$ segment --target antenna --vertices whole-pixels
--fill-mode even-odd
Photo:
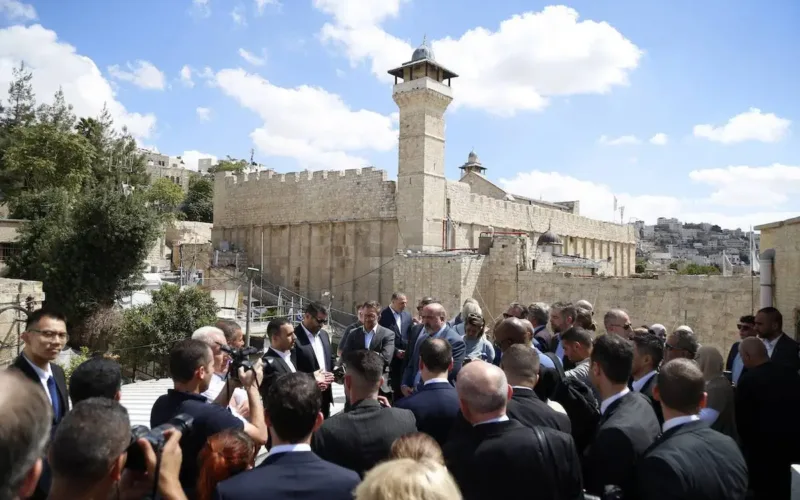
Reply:
[[[255,149],[251,148],[250,155],[250,164],[251,166],[255,165],[254,160],[254,150]]]

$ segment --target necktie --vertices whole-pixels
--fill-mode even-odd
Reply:
[[[61,415],[60,401],[58,395],[58,393],[55,381],[53,377],[49,376],[47,383],[48,390],[53,408],[54,420],[58,421]]]

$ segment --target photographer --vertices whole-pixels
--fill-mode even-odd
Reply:
[[[139,446],[144,455],[147,473],[124,470],[131,445],[131,430],[127,411],[117,402],[111,399],[99,397],[86,399],[77,404],[61,423],[50,446],[49,455],[53,479],[49,498],[54,500],[69,499],[107,499],[113,492],[120,498],[142,498],[153,492],[153,480],[158,459],[150,444],[145,440],[138,441],[132,446]],[[186,499],[177,478],[182,458],[178,444],[180,432],[173,432],[162,452],[158,475],[157,491],[163,499],[174,500]]]
[[[202,393],[209,401],[218,403],[231,409],[232,414],[244,422],[249,415],[249,406],[246,392],[240,388],[230,389],[227,385],[230,357],[226,351],[229,345],[224,331],[214,326],[205,326],[194,331],[191,338],[205,343],[211,348],[214,361],[214,373],[208,388]]]
[[[175,387],[156,400],[151,413],[151,428],[162,424],[179,414],[186,414],[194,420],[193,430],[182,437],[180,444],[184,455],[192,458],[183,462],[180,477],[183,488],[190,496],[196,484],[198,468],[196,459],[209,437],[226,429],[242,429],[260,446],[266,442],[268,434],[257,386],[257,379],[261,374],[260,364],[252,370],[239,369],[238,380],[229,377],[227,387],[236,387],[240,385],[246,390],[250,408],[250,421],[245,423],[232,415],[225,407],[218,404],[210,404],[202,394],[208,388],[214,373],[214,360],[211,348],[200,340],[185,340],[176,344],[170,352],[169,365]]]

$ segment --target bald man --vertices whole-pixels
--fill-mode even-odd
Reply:
[[[741,375],[737,386],[735,407],[737,427],[750,474],[750,486],[756,493],[756,498],[789,498],[791,486],[790,464],[800,462],[800,451],[796,445],[800,440],[800,429],[796,424],[800,414],[800,374],[783,364],[771,361],[764,342],[754,336],[741,341],[740,350],[743,363],[748,370]]]
[[[473,432],[457,436],[446,443],[443,449],[446,465],[459,485],[465,500],[493,498],[518,498],[521,491],[530,491],[538,498],[580,498],[582,493],[582,481],[578,456],[571,435],[547,427],[528,428],[506,416],[506,406],[513,392],[502,369],[483,361],[472,361],[461,370],[456,385],[461,410],[464,417],[473,428]]]
[[[499,347],[501,353],[513,345],[520,344],[530,347],[538,354],[540,363],[539,380],[534,389],[538,397],[544,401],[549,401],[558,383],[562,378],[561,370],[557,369],[551,353],[544,354],[532,344],[534,328],[530,322],[511,317],[503,320],[497,324],[494,331],[495,341]],[[502,354],[496,357],[502,358]]]
[[[594,310],[592,304],[587,300],[582,299],[582,300],[577,301],[575,305],[576,305],[577,308],[585,310],[593,314]]]

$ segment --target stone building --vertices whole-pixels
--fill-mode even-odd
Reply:
[[[370,167],[356,170],[280,173],[270,170],[247,174],[218,173],[215,178],[213,243],[216,248],[231,248],[245,252],[252,266],[260,267],[277,283],[315,299],[328,290],[334,297],[334,304],[348,309],[357,301],[374,298],[386,303],[400,279],[396,265],[400,255],[436,253],[458,249],[478,249],[481,237],[513,233],[534,241],[549,230],[560,242],[558,255],[551,253],[549,267],[539,256],[538,248],[532,251],[529,266],[539,271],[575,264],[583,270],[590,260],[594,273],[624,277],[634,273],[636,240],[633,226],[598,221],[580,215],[579,202],[543,202],[510,194],[484,177],[485,169],[474,152],[469,155],[458,181],[445,178],[445,111],[454,97],[450,82],[459,76],[436,61],[430,48],[425,44],[414,51],[411,60],[388,72],[396,78],[392,96],[399,109],[398,181],[387,181],[387,172]]]
[[[146,170],[150,177],[151,184],[156,180],[160,178],[166,178],[172,182],[180,186],[184,192],[188,192],[189,182],[192,176],[198,175],[198,173],[191,170],[187,169],[184,162],[180,156],[173,157],[148,150],[141,150],[145,157]]]
[[[754,227],[760,231],[761,267],[761,280],[762,306],[770,305],[779,309],[784,317],[784,332],[796,339],[800,334],[800,217],[798,217]]]

